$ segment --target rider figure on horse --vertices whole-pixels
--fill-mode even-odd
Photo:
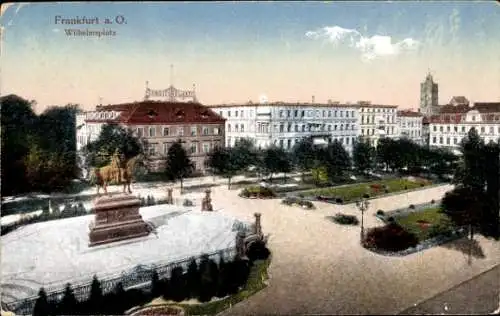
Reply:
[[[114,170],[115,170],[116,174],[116,179],[117,183],[120,183],[125,181],[125,177],[124,172],[126,167],[126,163],[124,155],[120,151],[119,149],[116,149],[111,161],[111,165]]]

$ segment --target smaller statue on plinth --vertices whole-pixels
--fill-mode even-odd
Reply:
[[[169,188],[171,187],[167,188],[167,204],[174,204],[173,201],[173,195],[172,197],[173,188]]]
[[[202,203],[202,211],[213,211],[213,207],[211,203],[211,199],[210,195],[211,191],[212,190],[208,189],[205,191],[206,195],[203,199],[201,205]]]

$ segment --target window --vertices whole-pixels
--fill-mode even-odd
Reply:
[[[168,154],[168,143],[163,143],[163,152],[165,155]]]
[[[433,131],[437,131],[437,127],[435,126],[433,126]]]
[[[283,110],[280,110],[279,113],[279,117],[283,117]]]
[[[298,110],[295,110],[294,113],[294,117],[298,117]]]
[[[451,144],[450,143],[450,139],[451,138],[447,137],[446,142],[447,145]]]
[[[231,111],[229,109],[228,113],[228,117],[231,117]]]
[[[302,132],[305,132],[305,125],[302,125]]]
[[[204,153],[208,153],[210,150],[210,143],[203,143],[203,151]]]
[[[209,128],[207,127],[203,127],[202,132],[204,136],[209,135]]]
[[[330,131],[331,131],[331,125],[328,125],[327,130]]]
[[[328,111],[328,117],[331,117],[332,113],[331,111]]]
[[[280,124],[279,132],[282,132],[280,133],[284,132],[284,125],[282,124]]]
[[[235,117],[238,117],[238,111],[236,109],[235,113]]]
[[[184,134],[184,128],[182,127],[178,127],[177,130],[177,135],[179,136],[183,136]]]
[[[439,142],[441,144],[443,144],[443,137],[440,137]]]
[[[290,149],[292,145],[291,144],[291,139],[288,139],[287,142],[287,149]]]
[[[213,131],[214,135],[220,135],[220,129],[218,127],[214,127]]]
[[[191,154],[195,154],[197,151],[197,144],[193,142],[192,144],[191,142],[190,148],[190,152]]]
[[[148,154],[151,156],[155,156],[156,154],[156,144],[150,144],[148,150]]]
[[[481,127],[481,134],[484,134],[485,132],[485,127]]]
[[[462,126],[461,130],[463,132],[461,133],[465,132],[466,129],[465,126]],[[500,128],[499,129],[500,131]]]
[[[287,117],[290,117],[291,115],[291,111],[289,110],[287,110]]]
[[[346,145],[349,145],[349,139],[347,136],[346,141]]]
[[[242,110],[240,110],[240,117],[243,117],[244,115],[244,111]]]
[[[349,112],[347,110],[346,112],[346,118],[350,117],[349,116]]]
[[[450,132],[450,126],[447,126],[447,132]]]
[[[454,138],[454,144],[456,145],[458,141],[457,138]]]
[[[340,111],[340,116],[342,119],[343,115],[343,111]]]
[[[137,128],[137,135],[138,137],[142,137],[144,132],[144,129],[142,128]]]
[[[304,117],[305,116],[305,112],[303,109],[301,112],[301,117]]]
[[[295,125],[295,132],[298,132],[299,130],[299,129],[298,125]]]
[[[337,111],[334,111],[334,117],[337,117]]]
[[[279,145],[282,149],[284,145],[284,143],[283,139],[280,139],[279,141]]]
[[[476,116],[473,115],[472,117],[472,121],[476,121]]]
[[[349,130],[349,124],[346,124],[345,129],[348,130]]]
[[[343,129],[343,124],[341,124],[340,127],[340,131],[344,130]]]
[[[231,124],[228,124],[228,132],[231,132]]]
[[[327,111],[323,110],[322,115],[324,117],[326,117],[326,112]]]
[[[354,117],[354,111],[352,109],[351,113],[351,117],[355,118]]]
[[[334,130],[337,130],[337,125],[335,123],[334,128]]]
[[[155,127],[150,127],[149,130],[149,137],[155,137]]]
[[[287,126],[287,132],[291,132],[292,130],[291,126],[293,126],[289,123]]]
[[[363,129],[361,129],[361,134],[364,135],[365,134],[365,130]]]
[[[243,132],[244,132],[244,126],[242,123],[241,126],[240,131]]]
[[[163,130],[163,136],[169,136],[169,128],[168,127],[164,127]]]
[[[219,115],[222,116],[223,116],[223,112],[221,111],[219,111]]]
[[[489,133],[492,134],[494,133],[494,127],[490,127],[489,129]]]
[[[437,141],[436,137],[433,137],[433,141],[431,141],[435,144]]]
[[[458,127],[456,126],[454,126],[454,132],[458,132]]]
[[[235,132],[238,132],[239,128],[238,124],[235,124]]]
[[[197,128],[194,126],[192,127],[191,128],[191,136],[196,136],[197,132]]]

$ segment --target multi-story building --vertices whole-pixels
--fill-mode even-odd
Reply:
[[[438,96],[438,84],[433,81],[432,74],[428,73],[425,81],[420,84],[420,106],[419,111],[425,116],[429,116],[434,115],[439,113]]]
[[[500,102],[479,102],[470,107],[466,110],[459,107],[453,113],[451,107],[439,115],[435,116],[429,118],[429,126],[430,146],[437,147],[445,147],[456,151],[460,145],[462,139],[466,136],[470,129],[474,127],[478,132],[481,137],[487,143],[491,141],[498,141],[500,134]]]
[[[397,112],[397,106],[393,105],[376,105],[366,101],[360,101],[357,103],[360,113],[360,135],[369,141],[372,146],[377,146],[378,140],[384,137],[394,138],[398,137]]]
[[[194,164],[197,171],[205,171],[205,161],[209,152],[216,146],[224,146],[225,132],[225,119],[221,117],[210,109],[197,102],[155,101],[149,99],[139,102],[101,106],[97,106],[96,110],[77,115],[76,121],[77,127],[77,151],[81,152],[82,148],[90,142],[97,139],[103,126],[110,123],[114,123],[129,129],[147,145],[146,152],[151,170],[158,171],[164,167],[164,162],[171,144],[180,139]],[[179,91],[171,86],[169,91]]]
[[[287,150],[291,149],[301,138],[311,136],[316,139],[318,143],[324,143],[336,139],[343,143],[347,151],[351,151],[354,140],[359,136],[359,107],[354,104],[342,104],[335,102],[330,102],[326,104],[312,103],[288,103],[280,102],[255,104],[250,102],[246,104],[235,104],[213,105],[209,107],[226,119],[226,146],[233,146],[238,139],[245,138],[251,138],[257,147],[264,148],[272,144],[279,146]]]
[[[424,144],[423,131],[423,114],[416,112],[408,110],[397,111],[397,117],[398,133],[399,137],[409,139],[413,141],[418,144]]]

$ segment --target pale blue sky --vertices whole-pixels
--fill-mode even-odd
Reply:
[[[392,3],[368,2],[178,3],[73,3],[14,5],[3,11],[1,22],[3,28],[2,71],[3,94],[14,93],[39,101],[40,106],[70,102],[80,103],[90,109],[102,96],[105,103],[139,100],[143,97],[144,83],[148,79],[152,88],[166,88],[169,83],[169,64],[175,64],[174,83],[179,88],[189,88],[196,82],[200,102],[208,104],[257,100],[260,94],[266,94],[271,101],[309,101],[314,94],[317,101],[335,100],[344,101],[371,100],[375,102],[401,105],[404,109],[418,105],[419,84],[430,67],[440,86],[440,102],[445,103],[454,95],[464,95],[474,100],[499,100],[500,93],[500,6],[492,2],[415,2],[397,1]],[[56,15],[68,18],[79,16],[109,18],[124,15],[127,25],[55,25]],[[103,38],[71,37],[65,35],[64,28],[100,30],[113,28],[117,36]],[[331,30],[356,30],[340,42],[332,40]],[[410,50],[397,45],[405,39],[417,43]],[[390,36],[385,41],[372,36]]]

